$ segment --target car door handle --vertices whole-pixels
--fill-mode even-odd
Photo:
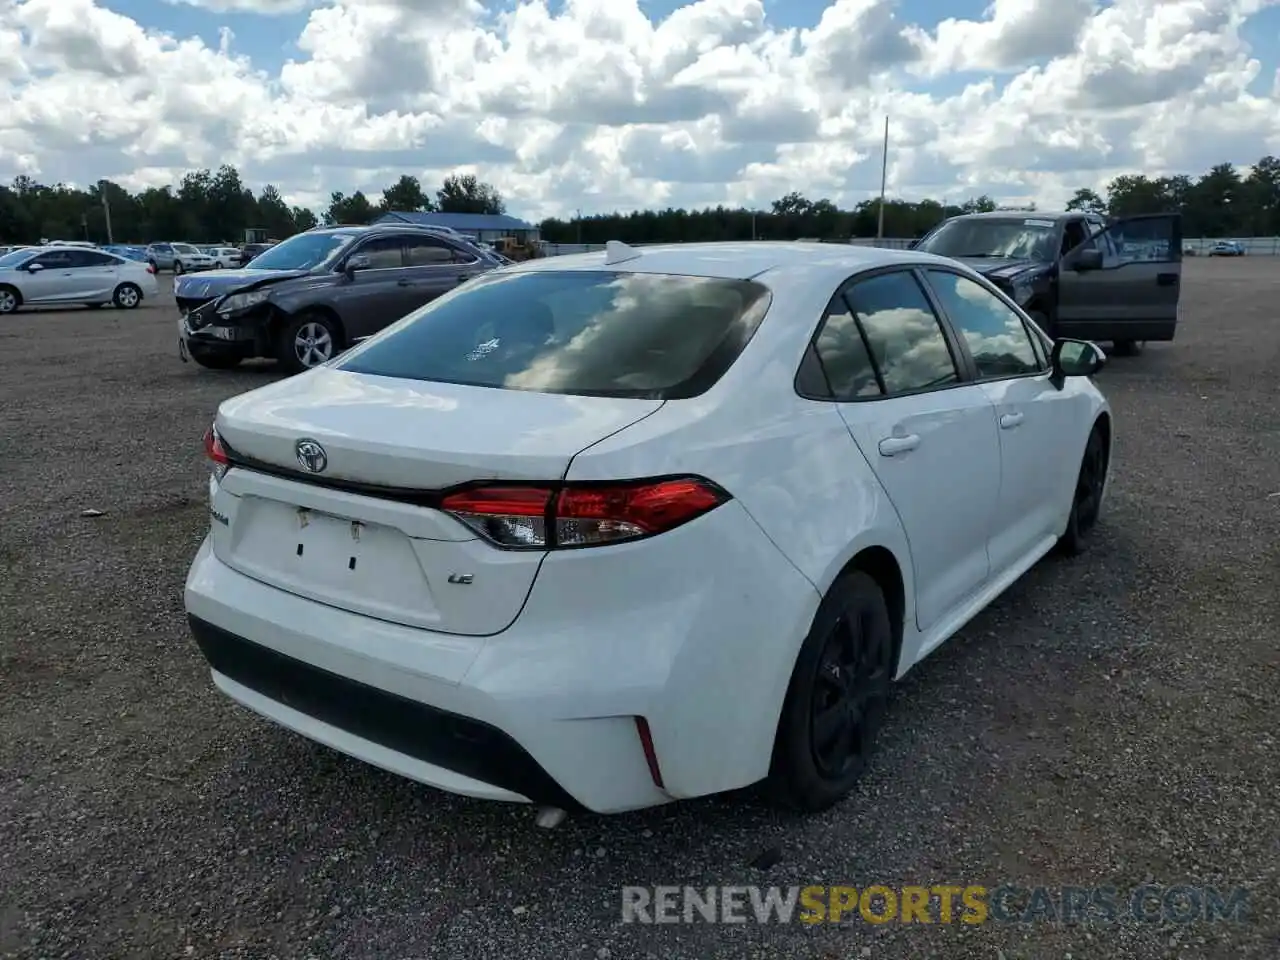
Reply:
[[[1173,286],[1178,284],[1179,280],[1179,274],[1175,273],[1162,273],[1157,275],[1157,284],[1161,286]]]
[[[903,436],[895,436],[883,439],[879,442],[879,451],[883,457],[891,457],[914,450],[920,444],[920,437],[914,434]]]
[[[1002,415],[999,419],[999,424],[1002,429],[1012,429],[1018,427],[1024,420],[1024,413],[1010,413]]]

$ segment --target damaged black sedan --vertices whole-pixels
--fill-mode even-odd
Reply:
[[[323,365],[342,351],[477,275],[502,265],[498,259],[452,231],[402,224],[379,224],[371,226],[318,228],[297,235],[269,249],[242,269],[215,271],[177,278],[174,291],[178,307],[178,356],[208,368],[226,369],[252,358],[271,358],[292,373]]]

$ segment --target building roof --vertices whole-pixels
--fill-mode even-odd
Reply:
[[[428,213],[391,211],[380,218],[378,222],[399,222],[447,227],[462,232],[481,230],[500,231],[529,231],[539,229],[533,225],[514,217],[504,214],[450,213],[432,212]]]

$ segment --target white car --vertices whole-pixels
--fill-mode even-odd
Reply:
[[[194,635],[222,692],[285,727],[392,772],[456,793],[556,808],[619,812],[766,782],[777,798],[805,811],[839,801],[863,771],[891,684],[959,629],[1058,544],[1069,554],[1085,548],[1105,498],[1113,432],[1110,407],[1089,378],[1106,359],[1093,343],[1048,340],[1008,298],[968,267],[930,254],[839,245],[756,242],[627,248],[527,262],[472,279],[324,366],[223,402],[207,435],[211,528],[189,571],[184,598]]]
[[[213,262],[212,269],[232,269],[240,266],[241,257],[239,249],[228,247],[211,247],[206,250]]]
[[[23,248],[0,257],[0,315],[12,313],[24,306],[75,305],[99,305],[113,304],[120,309],[133,309],[159,294],[154,268],[146,263],[127,259],[104,251],[64,245]]]

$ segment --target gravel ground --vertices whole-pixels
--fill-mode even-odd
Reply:
[[[457,799],[380,772],[262,722],[216,694],[184,624],[180,587],[207,524],[200,436],[220,400],[274,378],[268,367],[221,375],[178,362],[168,300],[129,314],[112,310],[22,314],[0,322],[0,956],[10,957],[627,958],[809,957],[814,958],[1274,958],[1280,955],[1280,841],[1277,625],[1280,621],[1279,259],[1188,261],[1179,341],[1112,363],[1099,379],[1115,407],[1120,443],[1110,513],[1091,554],[1077,561],[1047,560],[900,686],[874,768],[856,794],[833,812],[807,821],[777,815],[749,796],[712,799],[629,816],[573,819],[551,833],[534,829],[530,810]],[[919,883],[1134,886],[1148,881],[1249,887],[1249,923],[986,926],[621,925],[622,884]]]

